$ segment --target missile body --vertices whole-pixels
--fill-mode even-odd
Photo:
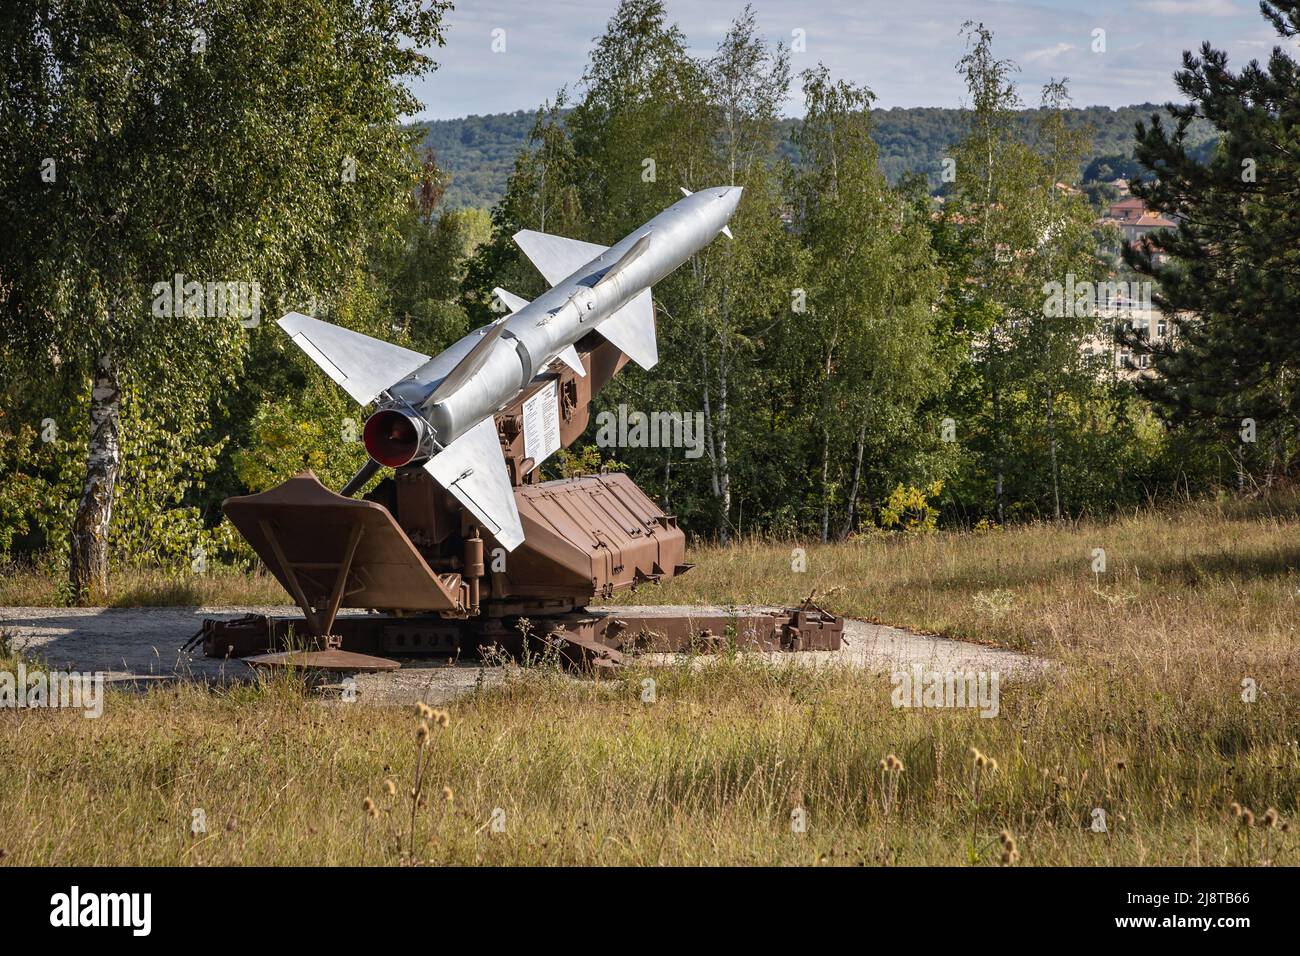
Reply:
[[[491,417],[514,401],[536,376],[558,358],[583,373],[573,345],[594,329],[647,369],[657,361],[650,288],[727,229],[742,194],[740,187],[717,187],[689,194],[609,248],[525,230],[514,238],[553,287],[531,303],[498,289],[497,293],[513,314],[487,327],[471,332],[433,359],[293,312],[278,322],[320,366],[362,404],[377,400],[377,408],[366,421],[363,439],[373,462],[348,485],[347,493],[363,484],[381,466],[395,467],[419,462],[464,503],[508,549],[523,538]]]
[[[384,446],[376,437],[376,449],[385,455],[380,464],[399,465],[435,454],[482,420],[510,404],[529,383],[567,347],[571,346],[649,287],[666,276],[711,241],[727,225],[743,191],[738,187],[719,187],[690,194],[611,247],[588,260],[544,294],[504,320],[504,326],[473,373],[449,391],[439,388],[488,332],[474,331],[388,389],[389,401],[381,404],[368,425],[372,435],[382,430],[400,437]],[[408,421],[409,429],[393,418],[397,414]]]

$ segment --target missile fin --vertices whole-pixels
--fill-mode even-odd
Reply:
[[[694,193],[683,186],[678,186],[684,196],[688,197]]]
[[[563,362],[576,373],[581,377],[585,377],[587,373],[585,368],[575,347],[571,344],[559,352],[556,357]]]
[[[606,252],[608,247],[530,230],[522,230],[513,236],[516,243],[547,281],[553,287],[570,276],[580,268]]]
[[[362,405],[368,404],[381,392],[407,376],[429,360],[428,356],[354,331],[295,312],[290,312],[276,322],[308,356],[355,400]]]
[[[518,311],[529,304],[529,300],[523,298],[498,287],[493,290],[494,293],[512,314]]]
[[[448,445],[423,466],[436,481],[450,492],[483,524],[484,528],[508,551],[513,550],[525,539],[494,417],[489,416]]]
[[[730,230],[728,226],[723,226],[720,231],[724,235],[729,239],[734,239],[734,237]]]
[[[651,369],[658,361],[653,302],[650,289],[646,288],[621,308],[604,319],[596,327],[597,331],[644,369]]]
[[[497,340],[505,329],[506,317],[504,317],[488,327],[478,342],[440,383],[426,401],[429,404],[434,404],[459,389],[483,367]]]

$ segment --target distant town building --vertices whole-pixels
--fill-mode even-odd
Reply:
[[[1146,354],[1136,355],[1115,340],[1116,332],[1123,328],[1132,328],[1142,337],[1155,344],[1166,343],[1173,333],[1173,324],[1165,313],[1151,303],[1149,296],[1137,299],[1123,298],[1113,301],[1101,314],[1104,320],[1099,331],[1099,337],[1085,343],[1084,350],[1094,355],[1109,355],[1108,364],[1119,378],[1128,379],[1154,374],[1150,362],[1151,356]]]
[[[1111,203],[1101,221],[1102,225],[1115,225],[1128,243],[1137,244],[1148,234],[1158,229],[1169,229],[1176,228],[1178,222],[1157,211],[1149,209],[1141,199],[1130,195]]]

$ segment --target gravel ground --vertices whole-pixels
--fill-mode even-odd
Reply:
[[[198,630],[204,618],[234,618],[249,613],[296,617],[297,609],[291,606],[264,607],[52,608],[0,608],[0,626],[16,634],[15,646],[55,667],[85,672],[105,671],[107,680],[141,685],[156,681],[183,679],[214,682],[250,679],[252,667],[239,660],[213,660],[179,649]],[[885,672],[920,664],[932,671],[998,671],[1001,677],[1027,677],[1047,667],[1043,660],[1006,650],[915,633],[897,628],[849,619],[845,623],[843,646],[836,652],[769,653],[765,656],[778,665],[860,667]],[[481,685],[490,686],[503,680],[504,670],[469,660],[450,665],[443,659],[404,659],[401,670],[383,674],[363,674],[356,677],[358,698],[372,702],[409,703],[420,699],[432,704],[444,703]],[[671,606],[635,607],[619,606],[617,612],[630,615],[725,614],[722,608]],[[651,662],[671,661],[672,655],[648,655]],[[707,658],[699,658],[700,666],[707,666]]]

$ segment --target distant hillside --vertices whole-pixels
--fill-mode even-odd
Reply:
[[[449,208],[491,207],[502,195],[516,155],[525,142],[533,121],[532,112],[519,111],[423,123],[426,144],[435,150],[439,165],[452,176],[444,201]],[[941,160],[966,131],[966,114],[958,109],[918,107],[873,110],[874,137],[880,149],[880,166],[891,182],[897,182],[906,172],[924,172],[929,176],[932,188],[938,188]],[[1149,103],[1120,108],[1092,107],[1070,111],[1070,124],[1088,123],[1096,129],[1092,153],[1084,169],[1108,166],[1119,174],[1123,168],[1122,160],[1132,157],[1134,124],[1164,110],[1155,104]],[[1199,122],[1189,133],[1190,142],[1203,154],[1211,149],[1218,136],[1210,125]],[[783,139],[779,153],[797,162],[797,154],[788,136],[799,121],[791,119],[782,121]],[[1040,110],[1025,110],[1019,115],[1025,137],[1030,137],[1039,117]]]
[[[457,119],[436,121],[419,124],[425,128],[425,145],[434,148],[439,166],[450,175],[451,180],[443,201],[448,208],[480,207],[489,209],[502,196],[517,153],[523,147],[534,120],[533,112],[518,111],[510,113],[475,115]]]

